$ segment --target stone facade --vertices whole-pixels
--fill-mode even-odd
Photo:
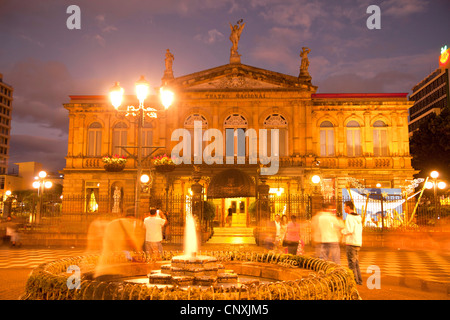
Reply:
[[[348,183],[348,177],[356,179],[367,187],[398,188],[408,184],[415,172],[411,166],[408,136],[408,109],[411,105],[405,94],[317,94],[317,87],[311,84],[311,80],[266,70],[238,63],[229,64],[171,79],[165,77],[164,81],[175,93],[176,99],[173,105],[167,110],[160,106],[155,95],[146,100],[146,104],[159,110],[157,119],[148,119],[143,127],[142,146],[161,146],[154,154],[170,154],[179,141],[170,141],[174,130],[183,128],[193,132],[194,121],[201,121],[203,132],[208,129],[218,129],[226,138],[227,130],[238,129],[279,129],[279,167],[276,174],[266,176],[266,183],[273,188],[283,188],[285,194],[311,194],[315,188],[310,179],[314,174],[321,176],[321,192],[327,196],[339,196]],[[137,127],[131,118],[126,117],[112,107],[106,95],[94,96],[71,96],[69,103],[64,104],[70,115],[68,150],[64,172],[64,195],[85,194],[94,187],[98,196],[111,197],[115,186],[120,186],[123,195],[135,196],[136,162],[130,157],[123,172],[111,173],[104,171],[101,156],[126,152],[116,145],[137,146]],[[207,194],[208,184],[219,173],[228,168],[238,169],[251,177],[255,184],[259,183],[260,161],[255,164],[248,161],[249,147],[254,142],[246,138],[244,164],[225,164],[194,164],[179,164],[173,172],[165,174],[156,173],[152,168],[151,156],[143,161],[143,173],[152,173],[152,186],[141,196],[144,210],[153,195],[163,195],[167,191],[176,194],[189,195],[195,171]],[[135,97],[127,96],[124,104],[139,105]],[[222,201],[220,210],[225,211],[229,204]],[[154,149],[144,148],[144,156]],[[244,199],[245,212],[250,202]],[[128,152],[135,153],[136,148],[129,148]],[[203,149],[210,143],[202,142]]]

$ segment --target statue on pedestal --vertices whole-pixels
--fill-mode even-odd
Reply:
[[[172,67],[174,59],[174,55],[171,53],[169,49],[166,50],[165,59],[165,68],[164,75],[163,79],[174,79]]]
[[[245,26],[245,23],[243,23],[243,19],[240,19],[234,27],[231,23],[230,24],[231,34],[229,39],[232,43],[232,46],[230,50],[230,63],[240,63],[240,56],[238,53],[238,43],[240,39],[240,36]]]
[[[300,53],[301,61],[300,70],[299,79],[304,82],[311,82],[311,77],[308,71],[309,65],[309,60],[307,55],[312,51],[307,47],[302,47],[302,51]]]

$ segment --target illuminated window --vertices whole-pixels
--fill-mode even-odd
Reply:
[[[335,154],[334,128],[332,123],[329,121],[323,121],[320,125],[320,156],[334,156]]]
[[[379,157],[382,156],[388,156],[389,154],[388,141],[387,130],[387,126],[383,121],[379,120],[373,124],[374,129],[373,130],[373,137],[374,155]]]
[[[200,114],[196,113],[187,117],[184,123],[184,128],[188,130],[190,134],[190,146],[191,154],[194,158],[202,156],[202,153],[207,143],[210,142],[203,141],[203,137],[202,135],[208,127],[208,123],[207,118]],[[201,122],[202,133],[201,131],[196,134],[200,135],[196,137],[194,129],[195,125],[195,122]],[[188,149],[185,147],[183,147],[183,152]],[[183,136],[183,142],[187,142]],[[195,146],[195,140],[198,143]]]
[[[361,141],[361,132],[359,123],[353,120],[348,122],[346,131],[347,133],[347,156],[352,157],[356,157],[361,156],[362,152]]]
[[[127,136],[128,128],[126,124],[122,122],[120,122],[115,125],[113,129],[112,150],[112,154],[115,155],[126,155],[126,154],[125,150],[120,146],[126,146],[127,144]]]
[[[248,126],[248,123],[245,117],[239,114],[232,114],[227,117],[224,122],[225,136],[225,152],[226,156],[232,156],[244,157],[248,152],[248,137],[246,137],[245,132]],[[230,143],[231,140],[234,143]]]
[[[286,119],[282,115],[278,114],[272,114],[265,119],[264,124],[264,128],[268,129],[267,132],[267,151],[271,150],[272,146],[272,142],[273,143],[277,144],[273,146],[278,146],[279,154],[275,154],[272,156],[288,156],[288,124]],[[270,129],[278,129],[278,141],[272,141],[272,134]],[[271,156],[271,153],[266,153]]]
[[[88,128],[88,156],[92,157],[96,157],[101,156],[101,152],[102,132],[102,125],[97,122],[93,122]]]

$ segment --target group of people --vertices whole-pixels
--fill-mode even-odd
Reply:
[[[295,215],[292,215],[289,220],[287,216],[283,214],[282,216],[276,213],[275,220],[269,226],[269,231],[265,240],[267,248],[282,253],[298,254],[302,254],[303,246],[303,242],[300,236],[300,226]],[[275,232],[271,232],[272,229]]]
[[[330,204],[324,204],[323,210],[317,213],[312,219],[312,230],[313,240],[316,246],[316,254],[319,258],[340,264],[340,243],[342,239],[345,244],[348,264],[349,269],[353,271],[355,278],[356,284],[362,284],[361,274],[359,264],[359,253],[362,243],[362,223],[361,216],[355,212],[353,201],[346,201],[344,204],[344,210],[347,215],[345,221],[336,216],[336,210],[334,206]]]
[[[362,223],[361,216],[355,212],[353,201],[348,201],[344,203],[344,210],[347,215],[345,221],[338,217],[336,213],[336,209],[333,205],[328,203],[323,205],[323,209],[312,217],[311,221],[312,235],[312,239],[315,245],[316,255],[319,258],[340,264],[340,246],[341,242],[345,243],[348,266],[353,272],[355,276],[355,280],[357,284],[362,284],[361,274],[359,264],[359,253],[362,243]],[[276,251],[281,253],[300,254],[304,253],[304,244],[301,238],[301,226],[298,222],[296,216],[292,215],[288,221],[288,216],[276,214],[274,219],[268,229],[275,229],[274,236],[269,232],[266,237],[265,244],[267,249]]]

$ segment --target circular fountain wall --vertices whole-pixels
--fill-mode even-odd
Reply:
[[[174,257],[180,256],[180,252],[163,252],[163,261],[155,261],[144,252],[134,253],[131,259],[129,255],[118,253],[110,256],[110,261],[127,267],[126,274],[108,280],[100,281],[91,278],[92,272],[99,259],[99,255],[92,255],[60,260],[44,264],[33,270],[27,282],[26,291],[22,298],[32,300],[36,299],[53,300],[57,299],[80,300],[228,300],[273,300],[360,299],[352,273],[348,268],[329,262],[306,256],[296,256],[284,254],[240,252],[206,252],[202,254],[215,258],[227,268],[234,271],[240,278],[250,276],[263,281],[246,284],[225,286],[221,285],[162,285],[150,284],[148,280],[143,282],[126,281],[127,279],[144,278],[154,270],[158,270]],[[67,272],[68,268],[74,265],[79,266],[81,273],[80,289],[70,289],[67,282],[72,275]]]
[[[170,251],[164,252],[159,260],[145,252],[127,252],[105,253],[98,255],[90,255],[56,261],[42,265],[32,271],[26,285],[26,291],[21,299],[114,300],[216,300],[244,299],[248,300],[341,299],[360,299],[353,276],[349,269],[333,263],[310,257],[285,254],[245,252],[239,251],[228,251],[198,252],[195,230],[195,223],[192,214],[186,214],[185,247],[183,253]],[[110,274],[95,278],[99,265],[110,270],[116,270],[114,274]]]

